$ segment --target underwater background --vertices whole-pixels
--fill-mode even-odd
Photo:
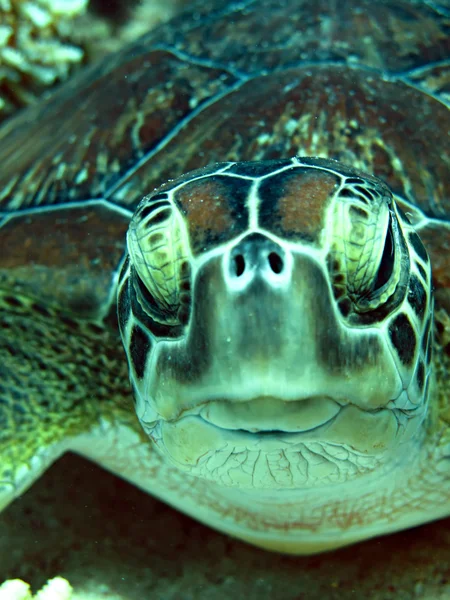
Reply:
[[[72,600],[197,600],[224,600],[230,598],[252,600],[407,600],[413,599],[442,600],[450,599],[450,518],[392,535],[374,539],[339,550],[308,557],[288,557],[258,549],[213,531],[90,463],[73,455],[65,455],[21,498],[0,515],[0,579],[19,577],[32,584],[34,590],[39,589],[49,578],[60,575],[68,579],[76,591]]]

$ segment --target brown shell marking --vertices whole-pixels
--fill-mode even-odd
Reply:
[[[234,223],[230,204],[224,200],[228,194],[226,183],[214,178],[197,180],[187,184],[176,193],[175,196],[180,205],[190,224],[190,230],[193,238],[198,237],[200,231],[208,230],[212,234],[222,234],[233,227]]]
[[[262,182],[258,190],[260,201],[259,225],[283,238],[288,238],[292,236],[301,237],[309,241],[317,241],[319,235],[323,228],[324,206],[332,197],[338,186],[339,178],[331,173],[317,169],[296,169],[291,172],[285,171]]]
[[[14,210],[20,207],[47,205],[87,198],[103,198],[125,173],[150,150],[167,137],[183,119],[189,117],[196,104],[223,92],[233,85],[236,79],[221,69],[213,69],[194,65],[165,51],[146,52],[136,55],[130,50],[126,59],[120,54],[110,58],[104,66],[89,71],[80,81],[76,78],[48,101],[31,109],[24,118],[20,116],[7,124],[0,132],[0,163],[2,167],[0,177],[0,205]]]
[[[124,211],[115,211],[100,202],[89,205],[77,206],[65,211],[50,210],[14,216],[0,228],[0,247],[5,250],[0,257],[0,285],[14,293],[28,296],[45,305],[65,309],[80,317],[98,318],[103,316],[112,299],[114,273],[124,252],[126,231],[129,223],[129,218]]]
[[[212,175],[212,176],[188,182],[177,190],[174,194],[174,199],[187,219],[189,224],[191,248],[194,254],[198,254],[216,245],[227,241],[244,232],[248,224],[248,211],[246,205],[251,181],[228,176]]]
[[[251,213],[257,211],[257,226],[283,238],[299,238],[316,243],[323,228],[325,207],[336,191],[341,181],[341,176],[309,165],[313,161],[306,159],[307,166],[292,166],[292,161],[288,159],[274,163],[241,162],[227,167],[219,163],[216,168],[223,173],[215,173],[212,167],[201,170],[188,174],[161,186],[153,197],[158,198],[161,192],[172,193],[172,197],[187,220],[192,251],[197,254],[235,238],[252,226]],[[335,162],[317,159],[316,164],[331,170],[338,168]],[[265,170],[262,174],[254,170],[260,166]],[[360,173],[349,170],[347,174],[355,176]]]

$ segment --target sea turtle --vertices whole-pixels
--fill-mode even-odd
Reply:
[[[65,85],[54,96],[7,123],[0,132],[1,288],[0,508],[18,496],[65,450],[78,452],[205,523],[261,547],[293,553],[317,552],[442,517],[450,513],[449,352],[450,145],[449,140],[450,22],[448,10],[430,2],[352,0],[345,3],[267,0],[213,0],[201,3]]]

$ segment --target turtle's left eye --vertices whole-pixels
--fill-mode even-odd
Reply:
[[[133,287],[138,301],[144,311],[155,321],[164,325],[175,326],[185,324],[189,315],[190,295],[190,279],[189,242],[185,224],[182,216],[176,207],[167,199],[159,197],[145,199],[138,208],[131,222],[127,238],[128,249],[130,256]]]
[[[357,273],[349,272],[349,294],[354,304],[356,311],[362,313],[376,309],[381,305],[387,302],[394,293],[399,281],[401,266],[401,253],[395,249],[399,244],[400,233],[396,217],[391,208],[387,208],[384,216],[382,209],[379,214],[380,219],[372,222],[366,233],[366,239],[358,266]]]
[[[331,242],[328,262],[334,295],[343,314],[351,318],[360,316],[366,323],[372,312],[384,305],[391,305],[400,291],[405,287],[406,271],[403,267],[408,263],[408,255],[392,195],[387,188],[381,186],[375,187],[367,185],[363,196],[355,187],[343,188],[333,208],[331,223]]]
[[[395,248],[392,229],[392,217],[390,217],[383,252],[373,288],[373,292],[382,291],[389,282],[393,273],[395,261]]]

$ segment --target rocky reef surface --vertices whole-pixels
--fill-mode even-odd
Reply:
[[[450,519],[437,522],[389,536],[378,538],[337,551],[309,557],[282,556],[257,549],[207,528],[88,462],[73,455],[65,455],[21,498],[0,515],[0,580],[18,578],[30,583],[33,591],[41,589],[48,579],[58,576],[67,578],[74,590],[70,600],[141,600],[145,598],[221,600],[225,598],[245,598],[249,600],[353,600],[358,597],[370,600],[450,599]]]

